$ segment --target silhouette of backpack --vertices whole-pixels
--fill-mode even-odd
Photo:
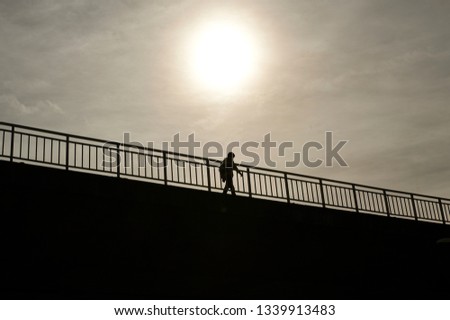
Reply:
[[[225,164],[226,160],[224,160],[219,167],[219,171],[221,180],[224,182],[226,181],[226,171]]]

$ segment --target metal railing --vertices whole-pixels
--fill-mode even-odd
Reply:
[[[173,185],[206,190],[213,192],[221,192],[224,186],[218,171],[220,160],[211,159],[121,143],[69,134],[8,123],[0,122],[0,159],[6,161],[17,161],[61,168],[66,170],[90,172],[111,176],[150,181],[167,185]],[[360,213],[373,214],[446,224],[450,223],[450,199],[391,190],[275,170],[262,168],[238,165],[244,174],[235,176],[235,186],[237,194],[258,198],[344,210]]]

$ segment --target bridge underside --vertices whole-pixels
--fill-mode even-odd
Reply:
[[[0,161],[1,227],[1,299],[262,299],[450,299],[450,248],[439,240],[450,237],[450,226],[303,206],[219,194],[88,174]]]

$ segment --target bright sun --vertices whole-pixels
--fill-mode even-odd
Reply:
[[[202,85],[215,90],[227,91],[239,87],[254,71],[257,57],[255,47],[245,30],[234,25],[223,23],[216,23],[203,27],[195,39],[192,48],[192,66],[195,77]]]

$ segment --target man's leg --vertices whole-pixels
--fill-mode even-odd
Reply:
[[[223,190],[223,194],[226,194],[228,191],[228,181],[227,181]]]
[[[227,175],[226,178],[226,184],[224,190],[223,194],[224,193],[225,195],[228,191],[228,189],[231,189],[233,194],[233,187],[234,189],[233,184],[232,177],[231,175]]]

